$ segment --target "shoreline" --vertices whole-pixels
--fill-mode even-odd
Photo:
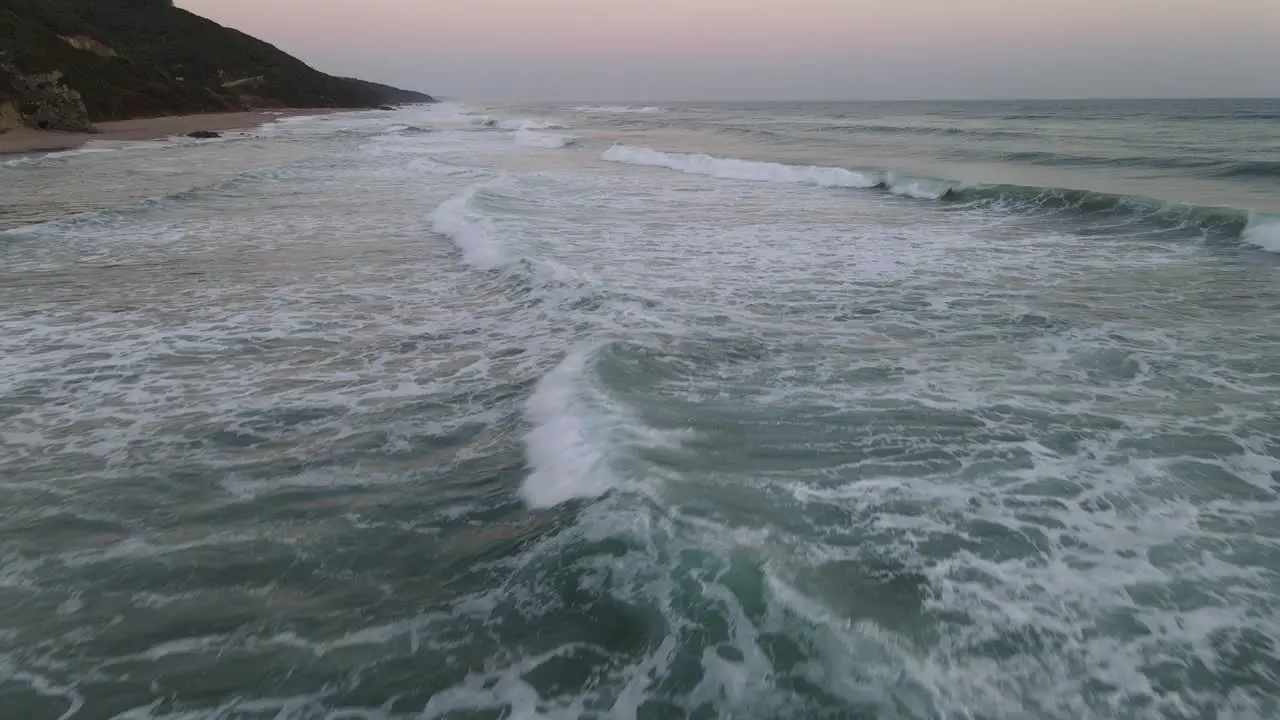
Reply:
[[[84,133],[49,131],[21,128],[0,134],[0,156],[55,152],[77,149],[92,141],[135,141],[158,140],[204,130],[217,132],[246,131],[277,121],[281,118],[332,114],[354,110],[343,108],[317,108],[313,109],[289,109],[182,115],[103,122],[95,124],[98,132]]]

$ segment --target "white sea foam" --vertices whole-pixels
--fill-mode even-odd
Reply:
[[[434,231],[448,236],[462,252],[464,262],[480,269],[494,269],[509,263],[509,258],[494,236],[495,232],[490,221],[471,208],[476,194],[489,183],[482,183],[472,186],[457,196],[443,203],[432,215],[432,226]]]
[[[504,120],[499,122],[497,126],[507,130],[524,130],[528,131],[547,130],[567,129],[567,126],[548,121],[528,119],[522,119],[518,120]]]
[[[40,154],[39,153],[27,155],[0,163],[4,167],[17,167],[52,160],[63,160],[88,155],[95,155],[111,153],[127,150],[141,150],[165,148],[179,144],[179,140],[195,141],[185,138],[170,138],[169,140],[151,141],[92,141],[80,147],[71,149]]]
[[[877,186],[879,180],[867,174],[842,168],[815,166],[796,166],[776,163],[717,157],[703,154],[670,153],[618,144],[603,153],[602,159],[619,163],[667,168],[691,174],[706,175],[719,178],[778,183],[811,185],[823,187],[865,188]]]
[[[567,126],[547,120],[526,118],[504,119],[495,118],[488,115],[478,115],[470,118],[470,124],[485,127],[512,131],[527,130],[544,130],[567,129]]]
[[[571,136],[555,133],[538,132],[522,128],[515,133],[515,142],[521,146],[552,149],[565,147],[574,143],[576,139]]]
[[[607,106],[579,106],[572,108],[574,111],[586,113],[601,114],[656,114],[665,112],[665,109],[657,106],[629,106],[609,105]]]
[[[1243,240],[1249,244],[1271,252],[1280,253],[1280,217],[1260,214],[1252,214],[1243,233]]]
[[[893,194],[917,199],[936,200],[947,194],[952,188],[950,184],[942,181],[930,179],[898,177],[891,176],[886,180],[886,188]]]
[[[716,716],[866,713],[920,717],[1274,717],[1274,577],[1277,464],[1264,358],[1270,296],[1266,274],[1234,272],[1198,243],[1100,242],[1053,223],[1017,224],[984,209],[936,212],[875,193],[830,193],[629,168],[570,167],[576,153],[519,150],[509,132],[457,131],[348,154],[346,142],[245,194],[197,193],[147,209],[43,227],[52,242],[10,242],[8,270],[39,262],[53,271],[44,301],[18,273],[0,321],[0,394],[24,399],[0,435],[9,452],[0,487],[52,493],[58,507],[103,509],[108,526],[60,524],[50,542],[76,545],[42,559],[40,503],[13,503],[23,560],[0,562],[0,586],[37,597],[21,606],[61,608],[50,627],[69,638],[46,663],[41,628],[0,631],[23,660],[0,668],[19,691],[68,697],[81,684],[183,682],[182,669],[284,656],[350,665],[414,704],[365,709],[318,674],[288,689],[316,696],[271,698],[269,687],[147,704],[119,717],[187,720],[234,712],[260,717],[390,718],[397,713],[577,717],[595,710],[617,717],[695,707]],[[358,611],[299,633],[197,626],[119,651],[97,643],[93,622],[107,593],[133,599],[119,614],[135,628],[243,592],[205,584],[208,557],[328,559],[325,572],[372,571],[386,539],[440,531],[440,548],[494,581],[466,599],[433,598],[432,618],[398,607],[368,627]],[[507,462],[511,387],[541,378],[527,405],[525,502],[538,506],[625,489],[574,513],[491,513],[505,493],[459,494],[442,470],[456,457]],[[380,672],[376,658],[406,653],[429,660],[469,653],[484,664],[445,678],[424,700]],[[102,490],[173,469],[211,468],[195,503]],[[443,237],[424,248],[415,215],[462,191],[432,217],[467,254],[492,250],[516,272],[483,274],[462,265]],[[548,357],[578,333],[654,343],[612,356]],[[230,545],[242,505],[266,500],[294,518]],[[687,448],[631,454],[628,443],[655,443],[627,411],[654,427],[700,434]],[[296,614],[313,611],[312,599],[269,582],[259,596]],[[573,622],[582,613],[637,634],[605,641]],[[1275,218],[1254,216],[1244,237],[1261,248],[1275,240]],[[570,632],[533,648],[521,639],[540,626]],[[518,183],[469,187],[503,168],[520,172]],[[915,179],[892,178],[885,193],[928,193]],[[566,531],[502,535],[563,517]],[[430,511],[396,514],[408,493]],[[774,639],[795,650],[781,662],[766,649]],[[192,506],[183,523],[145,523]],[[589,668],[589,686],[563,668]],[[1195,448],[1204,435],[1228,449]]]
[[[569,720],[586,715],[581,698],[575,698],[558,707],[550,707],[525,677],[533,670],[566,654],[566,648],[558,648],[542,655],[524,659],[512,667],[481,674],[470,675],[462,683],[432,695],[422,713],[422,717],[434,719],[443,717],[475,714],[476,710],[507,710],[502,716],[527,720]]]
[[[533,470],[522,486],[522,496],[533,507],[550,507],[575,498],[593,497],[604,493],[610,487],[604,454],[601,450],[600,425],[592,420],[582,398],[580,389],[588,358],[584,353],[572,353],[540,380],[526,407],[526,414],[534,426],[525,440],[527,461]]]

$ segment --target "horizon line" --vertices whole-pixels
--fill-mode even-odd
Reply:
[[[1007,102],[1097,102],[1101,101],[1124,102],[1195,101],[1218,100],[1259,101],[1280,101],[1280,96],[1106,96],[1084,97],[1031,97],[985,98],[946,97],[928,98],[811,98],[789,99],[730,99],[696,100],[617,98],[606,99],[562,98],[487,98],[446,95],[430,93],[437,100],[455,102],[504,103],[655,104],[692,104],[696,103],[715,104],[740,103],[764,104],[775,103],[900,103],[961,102],[984,103]]]

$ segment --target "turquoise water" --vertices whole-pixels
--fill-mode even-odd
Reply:
[[[5,162],[0,177],[0,608],[0,709],[23,718],[897,718],[1271,718],[1280,696],[1280,421],[1278,180],[1280,103],[1271,100],[1148,103],[442,106],[288,120],[224,142],[163,141]]]

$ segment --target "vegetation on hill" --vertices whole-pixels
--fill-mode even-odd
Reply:
[[[265,107],[371,107],[383,104],[433,101],[429,96],[374,83],[327,75],[265,42],[173,6],[171,0],[0,0],[0,116],[6,103],[29,119],[34,102],[31,78],[44,73],[60,72],[60,83],[81,94],[89,120],[96,121]]]

